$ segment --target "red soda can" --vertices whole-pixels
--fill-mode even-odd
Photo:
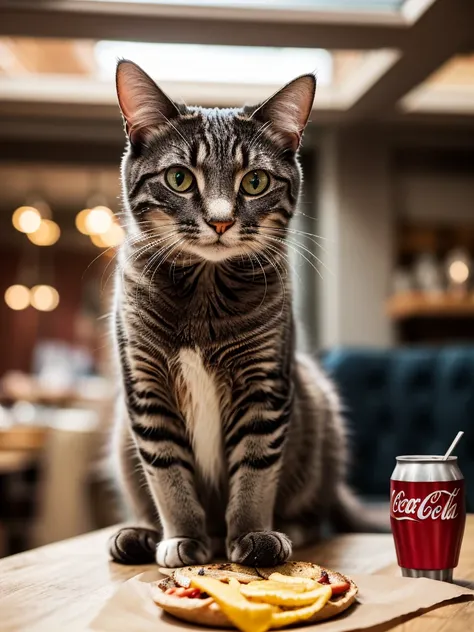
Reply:
[[[459,556],[465,525],[466,516],[464,478],[457,464],[457,457],[451,456],[444,460],[442,456],[399,456],[391,478],[391,496],[390,511],[391,525],[398,562],[404,577],[424,577],[445,581],[452,581],[453,570],[458,564]]]

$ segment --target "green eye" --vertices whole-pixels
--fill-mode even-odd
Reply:
[[[165,176],[166,182],[171,189],[177,192],[182,193],[189,191],[194,183],[194,177],[188,168],[177,166],[175,167],[170,167],[166,172]]]
[[[270,181],[269,175],[265,171],[261,170],[256,170],[248,173],[244,176],[241,182],[241,190],[247,195],[255,196],[260,194],[264,192],[268,188]]]

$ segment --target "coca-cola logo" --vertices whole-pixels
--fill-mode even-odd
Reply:
[[[404,491],[393,490],[391,501],[391,516],[396,520],[402,521],[405,520],[418,522],[429,519],[434,520],[452,520],[458,517],[458,505],[456,501],[461,488],[456,488],[452,491],[442,490],[433,491],[424,498],[407,498]]]

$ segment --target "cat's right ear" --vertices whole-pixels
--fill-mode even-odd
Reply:
[[[137,64],[127,60],[120,60],[117,65],[116,76],[116,87],[119,104],[124,120],[126,133],[132,145],[146,144],[148,140],[161,126],[169,124],[170,120],[178,115],[179,111],[177,106]]]

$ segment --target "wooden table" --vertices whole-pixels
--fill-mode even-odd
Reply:
[[[148,568],[122,566],[109,562],[106,550],[107,539],[114,529],[107,529],[0,560],[0,632],[74,631],[85,630],[104,602],[123,581]],[[368,535],[342,536],[298,555],[300,559],[313,560],[347,573],[377,573],[399,575],[391,535]],[[474,629],[474,601],[445,606],[432,610],[418,617],[371,629],[372,632],[467,632]],[[474,514],[468,517],[459,567],[455,576],[474,589]]]

